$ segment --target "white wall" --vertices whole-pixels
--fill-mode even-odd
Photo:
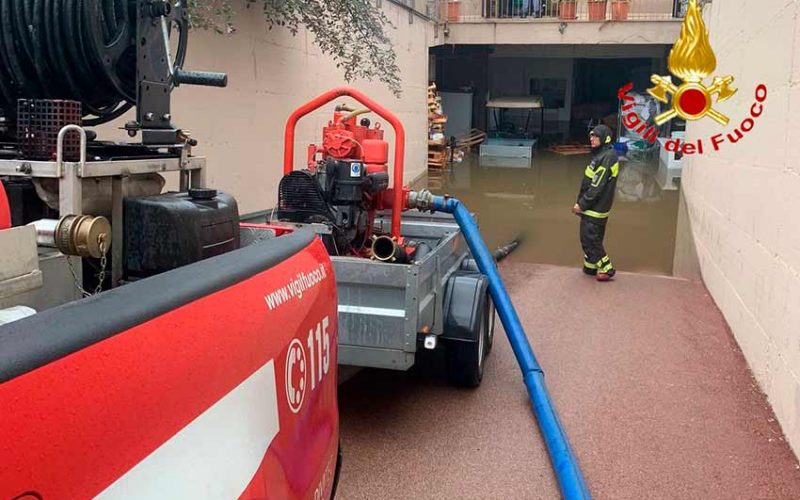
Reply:
[[[342,73],[328,56],[321,54],[310,34],[301,29],[296,37],[280,27],[268,32],[259,9],[251,9],[236,17],[237,32],[229,37],[206,32],[192,32],[186,69],[228,72],[230,85],[224,89],[182,86],[173,93],[173,120],[178,126],[188,129],[200,143],[194,153],[208,157],[208,185],[236,195],[242,214],[270,207],[276,202],[277,185],[282,175],[283,138],[286,119],[295,108],[328,89],[345,84]],[[394,26],[391,32],[401,71],[403,94],[398,100],[383,84],[360,81],[350,84],[393,111],[404,124],[407,138],[406,147],[405,176],[407,183],[427,171],[427,122],[428,48],[434,41],[434,25],[414,15],[410,24],[408,11],[390,2],[382,2],[382,8]],[[306,144],[321,141],[321,128],[330,118],[335,102],[301,121],[297,129],[296,165],[304,164]],[[127,116],[101,131],[101,135],[124,137],[116,128],[133,117]],[[387,138],[393,146],[393,133],[388,133]]]
[[[738,144],[726,144],[718,151],[699,157],[685,157],[682,184],[686,207],[679,221],[679,238],[675,269],[686,275],[696,267],[728,322],[760,386],[768,396],[783,429],[796,453],[800,450],[800,211],[800,163],[800,31],[798,27],[800,0],[766,0],[755,3],[743,0],[715,1],[705,13],[713,47],[717,57],[716,75],[734,75],[739,91],[734,97],[716,107],[732,119],[725,128],[708,119],[690,123],[687,129],[688,140],[705,139],[724,131],[730,131],[749,115],[757,84],[765,83],[769,89],[763,115],[756,120],[755,127]],[[690,262],[694,252],[698,262]]]

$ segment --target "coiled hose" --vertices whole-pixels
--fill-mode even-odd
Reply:
[[[136,103],[136,16],[137,0],[0,0],[0,106],[8,116],[15,116],[17,98],[67,99],[81,101],[85,118],[82,124],[92,126],[111,121],[128,111]],[[185,23],[178,26],[180,34],[175,60],[176,67],[181,67],[185,58],[188,34]]]

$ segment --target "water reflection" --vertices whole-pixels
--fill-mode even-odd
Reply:
[[[462,163],[454,164],[450,172],[429,172],[429,182],[432,190],[440,195],[446,193],[461,198],[477,216],[483,234],[489,246],[498,246],[522,234],[526,241],[510,258],[517,261],[580,266],[582,258],[578,237],[578,218],[569,211],[575,201],[582,176],[590,157],[586,155],[564,156],[549,152],[538,152],[533,159],[480,158],[476,155],[467,155]],[[622,164],[614,207],[607,231],[606,248],[620,270],[670,275],[672,271],[678,198],[678,191],[662,191],[655,178],[658,169],[657,158],[646,162],[626,162]]]

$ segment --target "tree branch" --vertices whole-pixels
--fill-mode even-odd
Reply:
[[[337,67],[342,69],[346,81],[351,82],[360,79],[383,82],[398,97],[402,94],[400,72],[391,41],[387,34],[387,28],[393,28],[385,14],[373,4],[371,0],[188,0],[192,28],[213,30],[221,34],[229,34],[235,31],[235,10],[234,5],[262,9],[268,30],[276,26],[288,29],[295,36],[302,25],[314,35],[316,43],[323,53],[333,58]]]

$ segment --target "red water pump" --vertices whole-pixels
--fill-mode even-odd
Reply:
[[[308,145],[308,166],[312,171],[320,161],[319,154],[322,160],[329,158],[359,160],[365,164],[367,173],[373,173],[382,172],[388,174],[388,160],[389,144],[384,139],[384,132],[378,122],[370,129],[370,120],[366,118],[361,119],[360,124],[356,124],[357,117],[370,111],[369,109],[354,110],[342,104],[336,108],[333,118],[323,130],[323,137],[322,146]]]
[[[404,130],[399,120],[387,110],[357,91],[349,88],[338,88],[325,93],[296,110],[289,118],[286,129],[284,159],[284,176],[279,185],[278,219],[303,224],[322,224],[330,228],[330,237],[322,238],[328,242],[331,253],[338,255],[355,255],[387,261],[406,261],[416,248],[406,244],[400,234],[400,213],[407,206],[408,189],[402,187],[403,171]],[[308,146],[307,169],[293,170],[294,129],[299,118],[340,96],[351,96],[367,107],[357,110],[344,105],[337,106],[332,118],[322,130],[322,144]],[[395,133],[394,182],[390,189],[388,167],[389,145],[384,138],[384,132],[379,123],[372,124],[368,117],[357,118],[371,112],[376,113],[392,125]],[[377,211],[392,208],[391,234],[375,234],[374,223]]]

